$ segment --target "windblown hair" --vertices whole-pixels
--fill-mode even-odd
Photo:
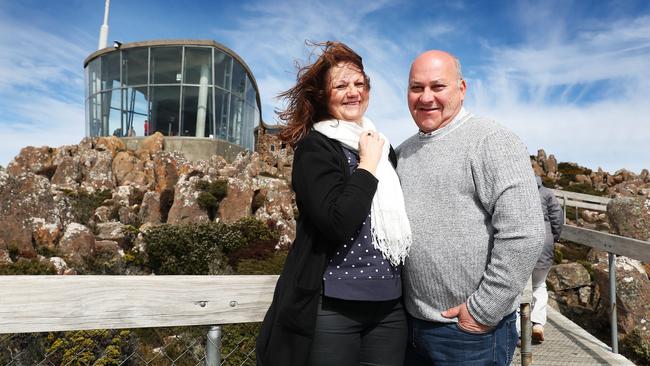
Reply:
[[[278,97],[286,100],[287,108],[276,112],[279,118],[286,122],[279,135],[280,139],[293,147],[308,134],[314,123],[331,118],[328,107],[328,71],[342,62],[348,62],[356,66],[364,76],[366,88],[370,90],[370,81],[363,68],[362,58],[346,45],[340,42],[327,41],[323,43],[308,43],[308,45],[321,49],[322,53],[314,63],[299,68],[296,85],[284,92],[280,93]]]

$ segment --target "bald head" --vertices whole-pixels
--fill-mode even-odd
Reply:
[[[456,75],[458,80],[462,80],[462,71],[460,61],[453,55],[447,52],[439,50],[429,50],[419,55],[413,62],[411,66],[410,73],[413,71],[414,65],[420,67],[429,63],[439,63],[454,67],[454,72]]]
[[[451,122],[461,109],[465,94],[466,86],[461,74],[461,68],[458,59],[449,53],[438,50],[430,50],[417,57],[412,63],[409,75],[408,103],[411,114],[416,124],[422,132],[429,133],[445,126]]]

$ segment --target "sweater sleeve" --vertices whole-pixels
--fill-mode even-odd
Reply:
[[[543,246],[545,229],[539,195],[527,152],[522,142],[513,134],[506,130],[498,130],[486,136],[478,145],[474,155],[470,159],[477,195],[483,207],[489,215],[493,238],[493,246],[479,287],[467,300],[468,311],[479,322],[486,325],[494,326],[504,317],[523,289]]]
[[[338,245],[353,235],[370,211],[372,200],[376,190],[378,181],[371,173],[363,169],[357,169],[346,179],[347,173],[341,168],[339,151],[333,151],[322,141],[313,138],[304,142],[296,152],[292,174],[292,181],[300,211],[300,215],[315,225],[316,229],[332,243]]]

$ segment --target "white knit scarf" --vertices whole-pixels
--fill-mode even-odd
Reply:
[[[376,170],[376,176],[378,180],[378,186],[372,201],[371,214],[371,223],[372,241],[374,248],[378,249],[395,267],[404,261],[412,242],[412,236],[409,222],[406,214],[401,186],[397,175],[388,157],[390,146],[389,141],[383,134],[379,133],[380,137],[384,140],[382,155]],[[356,123],[335,119],[322,121],[314,124],[315,130],[355,151],[359,151],[359,142],[361,133],[368,130],[376,131],[374,124],[369,119],[364,117],[362,121],[363,127]]]

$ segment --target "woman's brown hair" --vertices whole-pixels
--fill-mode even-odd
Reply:
[[[356,66],[364,76],[366,88],[370,90],[370,81],[363,68],[362,58],[346,45],[340,42],[329,41],[322,43],[307,43],[312,46],[322,48],[322,53],[314,63],[299,68],[296,85],[277,96],[286,100],[287,104],[286,110],[276,111],[279,118],[287,123],[282,129],[279,135],[281,140],[295,146],[309,131],[316,122],[331,118],[328,108],[328,70],[342,62],[348,62]]]

